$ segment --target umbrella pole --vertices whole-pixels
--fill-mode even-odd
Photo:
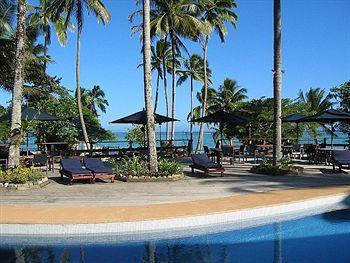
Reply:
[[[26,150],[27,158],[29,155],[29,136],[27,132],[26,134]]]

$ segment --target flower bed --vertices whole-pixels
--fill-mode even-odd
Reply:
[[[289,159],[283,158],[280,162],[275,165],[274,165],[270,162],[266,161],[266,160],[256,166],[254,166],[249,170],[253,173],[260,174],[277,176],[284,175],[299,175],[303,173],[303,167],[297,166],[292,165]]]
[[[126,182],[146,182],[169,181],[174,181],[182,179],[184,177],[181,164],[174,161],[165,160],[160,160],[158,163],[158,174],[150,174],[148,168],[148,162],[139,157],[131,157],[133,158],[123,160],[117,163],[113,164],[115,169],[116,179]]]
[[[24,190],[36,188],[41,188],[49,183],[48,179],[42,172],[38,171],[33,168],[17,167],[19,168],[2,171],[0,169],[0,189],[5,190]]]

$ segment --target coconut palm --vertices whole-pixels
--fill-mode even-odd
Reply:
[[[201,30],[197,32],[198,37],[198,41],[202,47],[204,63],[206,64],[207,58],[208,45],[210,37],[213,31],[217,32],[222,42],[225,42],[225,37],[227,33],[227,29],[226,24],[230,22],[235,28],[237,20],[237,16],[233,10],[236,6],[235,0],[198,0],[199,8],[200,6],[201,12],[200,17],[203,22],[204,26]],[[208,77],[205,67],[204,76],[204,93],[202,109],[201,115],[204,116],[206,115],[207,102]],[[202,148],[203,141],[204,127],[201,123],[196,151],[199,152]]]
[[[67,31],[65,27],[65,17],[61,16],[54,18],[51,12],[50,7],[52,0],[39,0],[39,6],[34,7],[34,13],[31,14],[30,17],[31,24],[36,25],[44,35],[44,44],[45,52],[44,56],[47,57],[47,48],[51,43],[51,25],[53,26],[55,33],[56,31],[57,38],[61,46],[65,45],[67,41]],[[73,30],[74,26],[70,23],[68,25],[69,29]],[[44,67],[46,70],[46,60],[44,63]]]
[[[282,111],[281,99],[282,79],[282,66],[281,43],[281,28],[282,30],[281,21],[281,5],[280,0],[274,0],[274,62],[274,73],[273,82],[274,104],[274,119],[273,148],[273,164],[276,165],[278,161],[282,158],[281,146],[282,132],[282,123],[281,119]]]
[[[106,106],[110,106],[108,102],[105,98],[105,94],[103,90],[97,85],[93,85],[95,86],[91,89],[93,90],[88,90],[81,88],[81,91],[82,101],[85,106],[93,112],[95,116],[98,116],[97,108],[101,110],[104,114],[106,111]]]
[[[172,76],[171,117],[175,118],[176,87],[176,57],[180,49],[184,49],[188,54],[186,47],[181,41],[181,37],[193,39],[202,26],[201,22],[197,17],[198,11],[198,7],[193,0],[170,0],[166,1],[162,0],[152,0],[151,19],[151,36],[160,36],[167,41],[168,36],[170,39],[173,65],[171,74]],[[172,121],[171,128],[171,139],[174,140],[175,132],[175,123]],[[140,25],[133,28],[133,32],[140,30],[141,26]],[[130,16],[131,21],[135,15],[141,13],[138,11]]]
[[[181,85],[190,78],[190,111],[190,118],[192,121],[193,117],[193,104],[194,90],[194,86],[193,88],[194,81],[197,81],[203,83],[204,81],[204,64],[203,60],[198,54],[194,54],[188,59],[184,61],[184,69],[176,71],[180,76],[177,82],[177,86]],[[194,123],[190,122],[190,139],[192,143],[193,141],[193,124]]]
[[[150,0],[143,0],[143,52],[144,86],[145,102],[147,118],[147,130],[148,150],[149,166],[149,170],[151,174],[156,174],[158,171],[158,166],[156,146],[155,129],[155,125],[154,114],[152,106],[152,93],[151,70],[151,50],[150,17]]]
[[[213,112],[215,112],[221,110],[228,112],[232,112],[236,110],[242,101],[247,98],[247,94],[246,96],[247,90],[244,88],[240,87],[236,81],[229,78],[226,78],[223,83],[219,88],[214,97],[211,97],[211,104],[208,108],[208,111]]]
[[[49,8],[49,12],[53,14],[54,21],[57,21],[62,14],[65,14],[65,18],[64,25],[66,30],[69,26],[71,20],[75,19],[77,24],[77,37],[76,60],[76,79],[77,101],[79,116],[82,128],[84,138],[87,148],[89,148],[89,140],[85,124],[82,108],[81,96],[80,75],[80,59],[81,37],[84,20],[83,18],[86,10],[90,13],[92,13],[97,17],[98,21],[104,24],[108,23],[111,18],[110,14],[104,5],[101,0],[53,0]]]
[[[26,33],[26,22],[27,4],[26,0],[18,0],[17,7],[17,26],[16,33],[17,37],[16,44],[15,67],[14,78],[14,82],[12,96],[12,103],[11,126],[10,142],[9,155],[9,166],[14,167],[19,165],[20,155],[18,137],[19,132],[20,134],[21,120],[21,112],[23,92],[23,69],[25,49]]]

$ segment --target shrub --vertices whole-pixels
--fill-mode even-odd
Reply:
[[[263,160],[259,165],[251,167],[251,172],[260,174],[271,175],[280,175],[295,174],[299,174],[300,170],[292,164],[290,158],[286,157],[282,158],[280,162],[278,162],[275,166],[271,161],[265,160]]]
[[[28,182],[34,182],[39,180],[45,177],[43,173],[33,168],[18,167],[18,168],[8,170],[4,171],[0,171],[0,183],[5,183],[22,184]]]
[[[119,162],[111,162],[114,166],[116,176],[150,176],[148,162],[140,157],[134,156],[134,157],[123,159]],[[158,174],[152,176],[165,176],[178,174],[182,173],[182,168],[180,163],[173,161],[163,159],[159,161]]]

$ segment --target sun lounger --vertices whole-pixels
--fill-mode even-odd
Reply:
[[[338,166],[339,168],[339,170],[341,170],[343,165],[350,165],[350,150],[336,150],[334,151],[333,152],[333,158],[332,156],[333,162],[333,170],[335,170],[335,166]]]
[[[94,176],[94,181],[96,178],[101,179],[111,179],[112,184],[114,181],[115,175],[113,170],[111,167],[107,167],[102,161],[100,158],[85,158],[83,159],[85,167],[92,172]]]
[[[72,184],[74,180],[76,180],[89,179],[90,183],[94,183],[94,177],[92,172],[82,167],[80,160],[76,159],[62,159],[61,162],[61,168],[60,172],[61,176],[61,179],[63,179],[63,175],[68,177],[70,180],[70,184]]]
[[[202,171],[207,175],[210,173],[220,173],[222,177],[224,174],[225,170],[221,164],[216,163],[212,162],[206,154],[192,154],[191,156],[193,163],[194,164],[190,165],[193,174],[195,169]]]

